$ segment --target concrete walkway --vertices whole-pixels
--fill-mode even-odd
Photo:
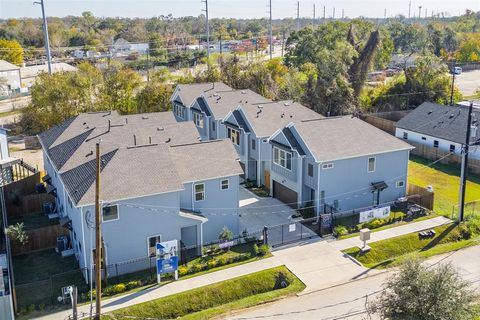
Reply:
[[[170,283],[160,287],[156,287],[135,293],[104,300],[102,304],[102,312],[107,312],[170,295],[245,275],[278,266],[284,265],[296,275],[306,285],[306,289],[300,295],[363,278],[380,272],[366,268],[341,252],[343,249],[363,244],[356,238],[338,240],[317,238],[297,244],[273,252],[273,257],[191,278]],[[434,218],[372,233],[372,242],[435,227],[444,224],[450,223],[450,220],[442,217]],[[69,310],[42,317],[41,319],[64,319],[70,314]],[[89,313],[89,305],[79,306],[79,312]]]

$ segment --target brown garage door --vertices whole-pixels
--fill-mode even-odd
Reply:
[[[294,191],[281,184],[276,181],[273,181],[273,194],[274,198],[276,198],[287,204],[291,207],[296,209],[297,207],[298,209],[297,202],[297,193]]]

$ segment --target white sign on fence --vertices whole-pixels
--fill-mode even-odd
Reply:
[[[296,224],[290,224],[289,227],[289,232],[295,232],[296,228]]]
[[[370,221],[377,218],[380,219],[384,219],[389,217],[390,215],[390,206],[386,206],[386,207],[375,208],[368,210],[360,212],[359,222],[361,223]]]

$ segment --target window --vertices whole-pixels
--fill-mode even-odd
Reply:
[[[375,157],[372,157],[368,158],[368,172],[374,172],[375,170],[376,163],[376,159]]]
[[[180,118],[184,119],[184,115],[185,109],[183,106],[176,104],[174,104],[173,110],[175,115]]]
[[[434,148],[438,148],[439,146],[439,141],[438,140],[434,140],[433,146]]]
[[[408,139],[408,132],[403,132],[403,139]]]
[[[426,139],[427,138],[422,136],[421,139],[425,141]]]
[[[199,113],[195,112],[193,114],[194,122],[197,127],[203,128],[203,115]]]
[[[214,120],[212,123],[212,131],[215,131],[216,129],[216,123]]]
[[[292,164],[292,153],[275,147],[273,148],[274,156],[274,163],[280,166],[289,170],[291,170]]]
[[[240,133],[239,131],[232,128],[227,128],[227,135],[230,140],[236,145],[240,145]]]
[[[256,148],[256,140],[254,139],[252,139],[252,150],[255,150]]]
[[[103,222],[105,222],[119,219],[118,208],[118,206],[117,205],[113,205],[111,206],[107,206],[103,207]]]
[[[205,185],[203,184],[196,184],[195,187],[195,201],[203,201],[205,198]]]
[[[396,181],[396,186],[397,188],[401,188],[405,186],[405,181],[403,180],[400,180]]]
[[[159,235],[154,236],[148,237],[148,255],[151,257],[156,256],[156,244],[160,242],[161,242],[161,236]]]
[[[221,190],[225,190],[229,189],[229,180],[227,179],[223,180],[221,182]]]
[[[313,177],[313,164],[310,164],[309,162],[308,167],[308,176]]]
[[[334,168],[334,164],[332,163],[326,163],[322,165],[322,169],[330,169]]]
[[[455,152],[456,146],[454,144],[450,144],[450,152]]]

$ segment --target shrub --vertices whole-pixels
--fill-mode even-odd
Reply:
[[[228,264],[228,262],[227,258],[223,257],[220,257],[217,261],[217,266],[222,266]]]
[[[126,290],[131,290],[140,286],[141,286],[141,285],[140,281],[131,281],[126,284]]]
[[[35,306],[34,304],[30,304],[27,308],[27,312],[30,313],[35,311]]]
[[[42,311],[45,309],[45,305],[46,304],[42,303],[38,305],[39,310]]]
[[[263,256],[267,255],[270,251],[270,249],[268,245],[264,244],[262,244],[258,249],[258,254],[259,256]]]
[[[180,266],[178,269],[179,276],[183,276],[187,275],[189,270],[188,268],[184,266]]]
[[[255,257],[256,256],[259,254],[259,248],[257,244],[254,244],[252,248],[252,253]]]
[[[230,230],[225,226],[224,226],[218,237],[221,240],[228,240],[226,241],[233,239],[233,232]]]
[[[334,228],[334,233],[339,236],[347,235],[348,233],[348,229],[344,226],[340,225]]]
[[[192,272],[192,273],[196,273],[201,271],[203,270],[203,266],[201,264],[197,263],[196,263],[194,264],[193,264],[190,268]]]
[[[367,222],[362,225],[362,229],[363,228],[375,229],[380,227],[388,223],[387,222],[387,221],[383,219],[374,219],[373,221]]]
[[[307,219],[315,217],[313,216],[315,215],[313,201],[312,203],[311,201],[306,203],[305,207],[299,209],[299,212],[304,219]]]
[[[461,224],[457,227],[459,228],[460,235],[462,239],[466,240],[470,239],[472,235],[472,231],[471,230],[467,224]]]
[[[467,222],[469,228],[472,234],[476,235],[480,234],[480,219],[479,217],[475,217],[473,218]]]
[[[208,269],[211,269],[216,267],[217,263],[218,262],[214,259],[212,259],[208,261],[207,264]]]

